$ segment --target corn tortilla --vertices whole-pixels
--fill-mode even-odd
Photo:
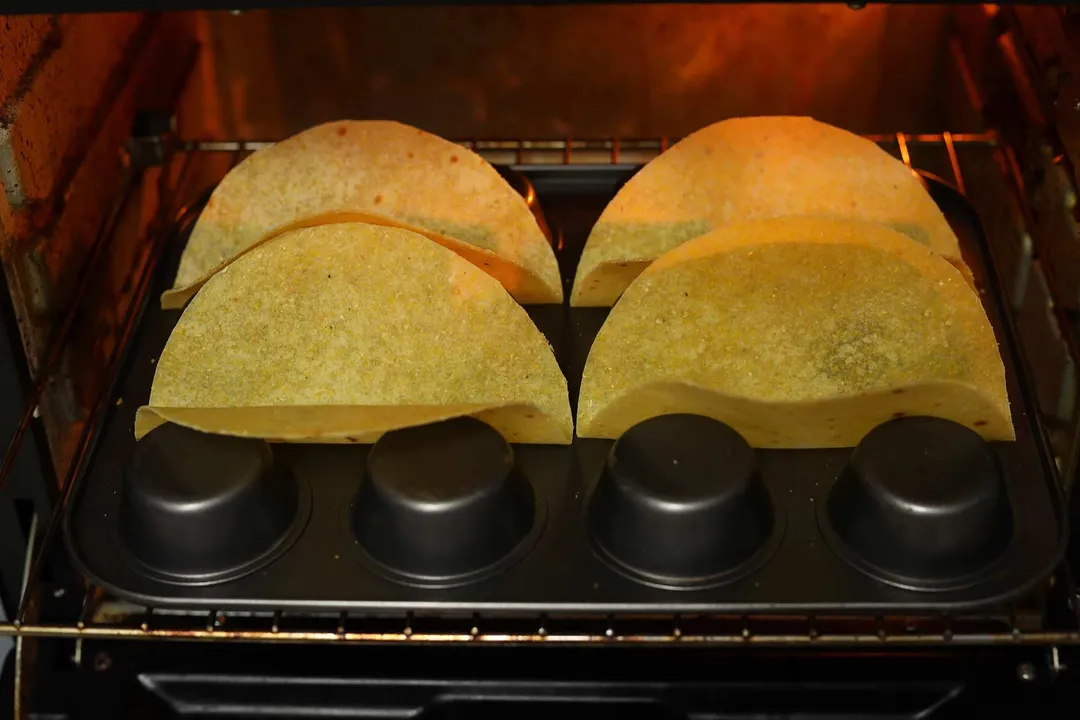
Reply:
[[[463,147],[413,127],[390,121],[342,121],[319,125],[255,153],[234,167],[217,186],[195,225],[179,265],[173,288],[161,297],[164,308],[183,307],[210,276],[256,245],[289,230],[336,222],[362,222],[411,229],[452,250],[495,277],[520,303],[561,303],[562,287],[553,250],[524,199],[479,155]]]
[[[575,306],[611,306],[648,263],[680,244],[726,224],[748,219],[794,215],[814,215],[862,219],[886,225],[929,247],[959,269],[969,284],[973,284],[953,230],[918,178],[904,164],[867,139],[806,117],[741,117],[720,122],[693,133],[642,168],[609,203],[588,237],[576,274],[570,303]]]
[[[656,260],[626,290],[597,335],[583,371],[576,426],[580,437],[615,438],[643,419],[682,411],[706,415],[731,425],[754,446],[772,448],[851,447],[876,425],[902,415],[932,415],[964,424],[989,440],[1013,440],[1014,436],[1002,362],[991,326],[977,295],[957,269],[928,248],[895,231],[869,222],[810,217],[787,217],[730,224],[684,244]]]
[[[408,230],[356,223],[340,223],[290,231],[254,249],[211,278],[184,311],[157,364],[149,404],[138,411],[135,435],[140,438],[162,422],[175,422],[201,431],[293,442],[372,442],[384,431],[467,415],[477,417],[498,429],[510,442],[567,444],[573,432],[565,380],[548,343],[525,312],[496,280],[450,251]]]

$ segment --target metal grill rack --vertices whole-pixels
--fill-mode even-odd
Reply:
[[[421,614],[375,617],[352,614],[302,615],[267,613],[158,611],[117,601],[79,576],[65,581],[47,577],[53,563],[64,564],[62,543],[57,543],[62,513],[93,446],[111,381],[92,405],[50,516],[32,518],[20,602],[12,621],[0,623],[0,636],[75,639],[77,656],[83,640],[182,640],[293,643],[426,643],[681,644],[729,646],[851,646],[1002,645],[1051,646],[1056,659],[1057,646],[1080,645],[1080,598],[1066,569],[1055,575],[1048,586],[1023,602],[977,615],[939,616],[636,616],[428,617]],[[31,389],[18,426],[0,461],[0,491],[9,478],[46,386],[72,336],[81,302],[111,243],[118,215],[143,183],[156,182],[160,209],[142,239],[142,256],[132,267],[128,281],[134,290],[108,370],[108,380],[117,373],[172,227],[204,192],[246,155],[272,143],[175,141],[166,136],[139,139],[128,148],[128,173],[122,192],[90,252],[70,309]],[[994,134],[942,134],[926,135],[901,134],[870,137],[912,167],[935,174],[967,194],[986,219],[994,251],[1016,254],[998,267],[1010,272],[1029,272],[1039,253],[1024,231],[1018,238],[1014,228],[1030,227],[1031,215],[1022,191],[1022,181],[1010,151]],[[669,140],[615,140],[499,141],[474,140],[461,143],[495,163],[510,164],[537,171],[562,165],[634,165],[646,162],[668,148]],[[1071,447],[1058,450],[1063,478],[1074,477]],[[1061,337],[1071,360],[1080,357],[1070,332]],[[1004,287],[1020,287],[1019,277],[1006,277]],[[994,219],[1011,211],[1009,220],[991,223],[987,208]]]

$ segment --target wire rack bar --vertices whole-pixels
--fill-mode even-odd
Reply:
[[[941,138],[945,147],[957,182],[957,186],[962,195],[966,195],[966,184],[962,176],[956,151],[956,144],[952,133],[945,132]]]
[[[420,633],[407,631],[379,633],[352,632],[262,631],[233,631],[217,629],[191,630],[144,630],[140,628],[87,627],[82,629],[58,625],[25,625],[17,634],[23,637],[85,639],[210,641],[293,643],[331,642],[340,643],[444,643],[467,642],[491,643],[610,644],[654,644],[681,643],[694,645],[815,646],[917,646],[951,644],[970,646],[1080,646],[1080,632],[979,633],[964,634],[961,639],[943,634],[895,634],[879,633],[857,634],[762,634],[696,635],[673,631],[668,634],[623,634],[619,633],[579,634],[563,634],[548,632],[505,634],[477,632],[447,633]],[[5,633],[0,625],[0,635],[16,633]]]
[[[912,170],[912,163],[910,153],[906,136],[902,133],[897,133],[895,137],[900,153],[901,159],[908,168]]]
[[[683,616],[676,614],[658,617],[636,615],[570,616],[542,613],[529,617],[483,616],[479,613],[453,619],[429,618],[410,611],[396,618],[358,616],[345,612],[316,615],[285,615],[282,611],[255,613],[208,611],[156,611],[152,608],[110,607],[105,594],[90,585],[83,600],[78,623],[68,624],[46,622],[0,625],[0,635],[46,638],[310,643],[315,642],[356,643],[449,643],[660,644],[786,646],[918,646],[922,645],[1037,646],[1080,646],[1080,630],[1023,630],[1016,608],[1009,608],[1002,616],[984,617],[917,616],[888,618],[884,616]],[[306,625],[301,629],[286,628],[287,623]]]
[[[528,164],[530,160],[553,164],[599,164],[640,163],[665,151],[679,139],[623,139],[619,138],[578,140],[568,139],[544,140],[521,139],[513,140],[465,140],[457,143],[483,155],[495,155],[515,164]],[[906,151],[908,147],[936,146],[946,143],[954,147],[958,145],[996,145],[998,141],[994,133],[946,133],[924,134],[895,133],[887,134],[864,135],[867,139],[879,143],[899,143],[906,164],[912,164]],[[260,140],[189,140],[182,144],[182,149],[189,152],[252,152],[272,146],[276,141]]]
[[[991,616],[833,617],[824,615],[795,617],[653,616],[562,617],[557,615],[486,617],[477,613],[454,621],[411,613],[397,619],[352,616],[336,612],[326,616],[289,614],[280,610],[261,613],[202,611],[195,613],[125,606],[88,583],[69,621],[43,620],[34,599],[42,595],[41,576],[68,497],[92,443],[93,422],[89,422],[51,518],[39,518],[45,529],[42,542],[28,551],[29,574],[15,620],[0,624],[0,635],[41,638],[306,643],[437,643],[674,644],[733,646],[936,646],[959,645],[996,646],[1080,646],[1080,630],[1050,628],[1013,608],[1000,609]],[[146,262],[131,271],[137,290],[109,365],[111,374],[133,328],[167,237],[167,222],[178,216],[193,193],[185,195],[186,177],[198,158],[229,152],[228,167],[234,166],[249,153],[274,143],[258,141],[186,141],[178,143],[171,161],[182,163],[178,181],[168,186],[169,171],[162,174],[160,222],[153,222],[147,236]],[[496,162],[524,164],[629,164],[645,162],[671,146],[667,138],[638,140],[475,140],[461,143]],[[958,189],[966,187],[956,148],[962,146],[982,146],[1002,152],[995,134],[902,134],[866,137],[899,152],[905,163],[912,166],[911,148],[939,146],[946,154]],[[98,239],[107,246],[114,223],[110,221]],[[95,407],[108,400],[102,393]]]

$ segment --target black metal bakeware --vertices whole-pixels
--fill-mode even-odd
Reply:
[[[271,448],[265,441],[228,437],[216,437],[171,424],[160,427],[152,441],[139,443],[124,472],[118,494],[115,536],[126,560],[144,574],[168,583],[205,584],[241,577],[261,567],[286,551],[306,525],[311,507],[310,490],[305,480],[295,477],[288,467],[275,463]]]
[[[912,588],[943,589],[964,587],[975,583],[999,562],[1022,527],[1015,523],[1003,472],[991,448],[971,429],[936,417],[909,417],[886,423],[867,434],[855,449],[824,502],[818,506],[819,527],[834,550],[858,568],[879,579]]]
[[[466,417],[390,433],[373,445],[366,459],[364,476],[350,507],[347,536],[355,539],[373,571],[400,582],[433,585],[463,584],[497,573],[527,552],[543,527],[544,506],[516,466],[514,451],[498,432],[481,421]]]
[[[754,451],[735,430],[711,418],[686,414],[660,416],[637,424],[615,441],[587,507],[586,521],[594,549],[614,568],[639,581],[659,586],[694,588],[720,584],[755,570],[771,557],[783,535],[783,517],[760,476]]]
[[[190,529],[132,531],[132,504],[135,410],[148,400],[155,362],[181,313],[159,309],[158,294],[170,286],[197,207],[177,227],[133,339],[97,444],[65,516],[66,543],[75,562],[94,583],[126,600],[153,607],[387,613],[414,610],[453,616],[463,613],[748,613],[940,612],[989,607],[1024,594],[1047,578],[1062,557],[1068,532],[1063,499],[1008,310],[977,215],[958,191],[925,174],[928,189],[955,229],[1001,346],[1017,438],[1015,442],[986,444],[971,432],[941,420],[905,417],[875,429],[856,449],[754,450],[722,423],[691,416],[664,417],[637,426],[617,442],[577,438],[573,446],[509,446],[469,419],[391,434],[372,445],[271,445],[272,463],[259,463],[267,447],[253,442],[238,452],[233,440],[158,428],[139,444],[180,455],[200,454],[190,467],[212,467],[231,446],[241,469],[262,481],[229,479],[220,486],[192,477],[187,484]],[[567,290],[588,231],[612,195],[637,167],[609,166],[532,166],[501,170],[528,199],[541,202]],[[553,346],[575,402],[583,364],[607,309],[570,309],[564,305],[526,308]],[[202,506],[242,521],[199,539]],[[252,526],[262,528],[245,553],[223,548],[219,559],[199,542],[233,542]],[[273,472],[279,484],[253,498],[219,497],[223,488],[266,488]],[[277,492],[284,510],[252,509]],[[917,453],[935,460],[929,464],[891,462]],[[184,514],[158,508],[171,523]]]

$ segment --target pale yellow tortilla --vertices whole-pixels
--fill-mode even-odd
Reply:
[[[496,280],[452,252],[408,230],[356,223],[340,223],[291,231],[257,247],[211,278],[186,308],[157,363],[149,405],[138,410],[136,437],[167,421],[208,432],[294,442],[372,442],[384,431],[467,415],[486,421],[512,442],[567,444],[573,435],[566,383],[549,345],[523,309]]]
[[[591,349],[582,378],[577,421],[578,436],[616,438],[642,419],[685,411],[713,417],[735,428],[754,446],[776,448],[851,447],[878,424],[903,415],[934,415],[968,426],[988,440],[1014,440],[1003,365],[992,329],[977,294],[956,268],[918,242],[878,224],[804,216],[733,223],[686,243],[656,260],[632,283],[610,313]]]
[[[319,125],[255,153],[233,168],[217,186],[195,225],[183,253],[173,288],[161,297],[164,308],[182,307],[211,275],[259,243],[291,229],[347,220],[411,229],[452,250],[495,277],[522,304],[560,303],[564,295],[553,249],[523,198],[479,155],[463,147],[413,127],[390,121],[342,121]]]
[[[791,215],[814,215],[861,219],[886,225],[923,244],[952,263],[973,284],[955,235],[921,182],[909,168],[869,140],[807,117],[775,117],[730,118],[695,132],[643,167],[609,203],[589,236],[578,267],[571,296],[571,306],[611,306],[643,267],[678,245],[733,221]]]

